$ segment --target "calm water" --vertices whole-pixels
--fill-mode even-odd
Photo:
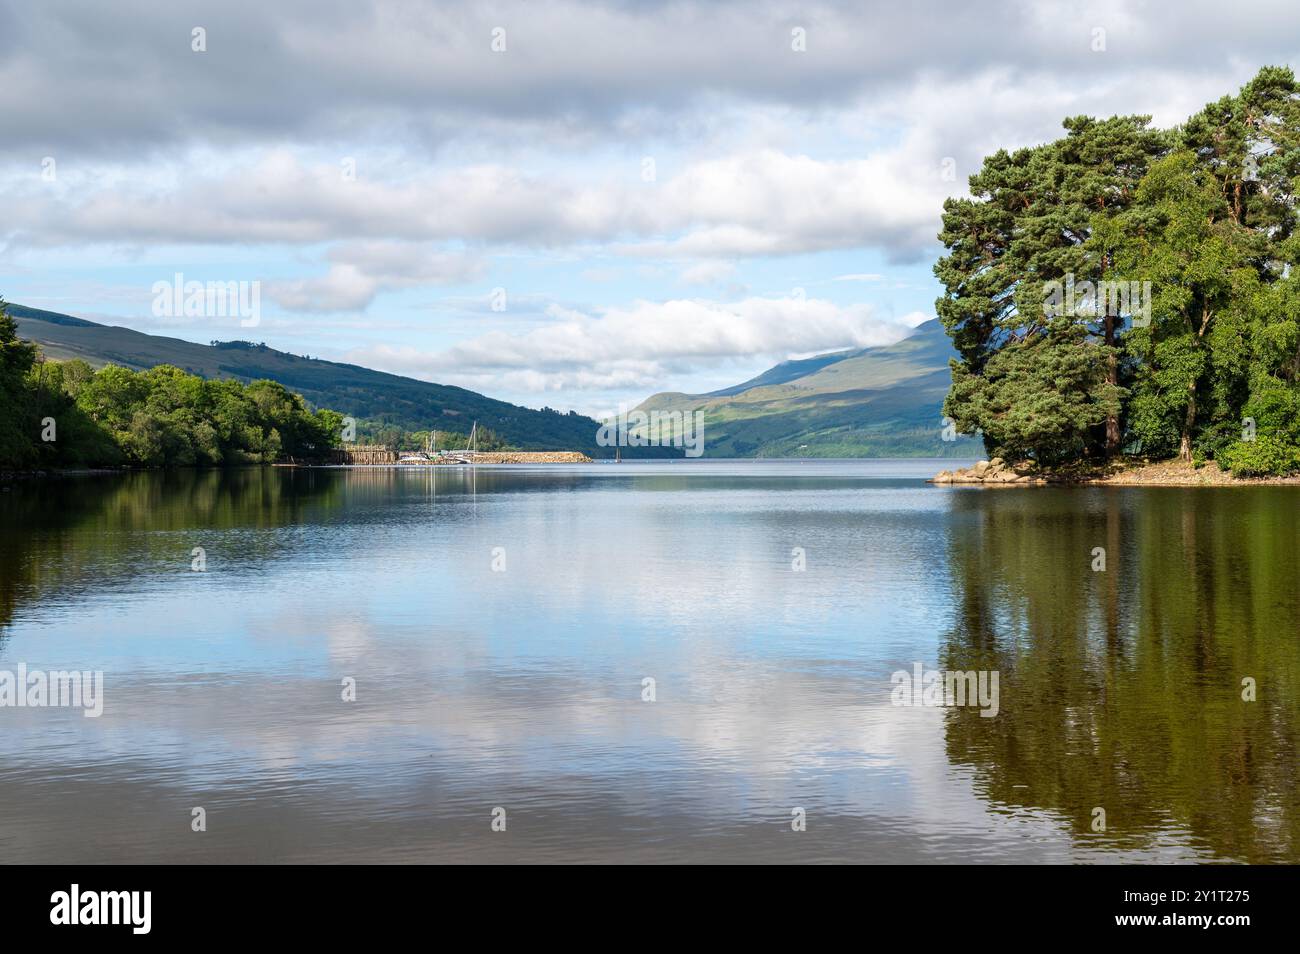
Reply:
[[[1300,488],[1157,489],[933,488],[920,479],[953,462],[689,463],[534,468],[314,470],[91,477],[18,485],[0,494],[0,668],[103,670],[105,710],[97,720],[69,708],[0,708],[0,857],[9,862],[626,861],[969,862],[1300,861]],[[1000,711],[892,705],[890,674],[916,665],[1000,673]],[[206,810],[207,831],[190,831],[193,808]],[[191,570],[193,547],[206,551],[206,572]],[[791,831],[793,808],[806,811],[806,832]],[[1093,572],[1094,547],[1106,548],[1107,570]],[[1244,677],[1256,680],[1257,701],[1242,701]],[[491,830],[496,807],[505,809],[506,831]],[[341,699],[345,679],[355,679],[356,701]],[[1106,831],[1093,831],[1095,808],[1105,809]]]

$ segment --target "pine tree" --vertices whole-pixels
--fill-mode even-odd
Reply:
[[[0,465],[28,465],[37,458],[34,408],[26,379],[35,362],[37,353],[34,345],[18,337],[16,321],[8,314],[4,301],[0,298]]]
[[[1125,348],[1140,361],[1132,389],[1131,426],[1146,453],[1172,453],[1191,461],[1198,435],[1212,422],[1232,421],[1240,405],[1240,386],[1245,381],[1250,324],[1263,287],[1252,257],[1253,236],[1238,220],[1230,193],[1226,196],[1208,167],[1190,150],[1181,149],[1155,164],[1140,186],[1138,205],[1121,219],[1122,243],[1115,252],[1120,270],[1140,271],[1153,283],[1152,320],[1148,326],[1132,328],[1125,336]]]
[[[1100,120],[1080,116],[1065,121],[1067,137],[1046,145],[991,155],[970,181],[972,198],[947,200],[940,239],[950,251],[934,268],[946,291],[935,305],[960,357],[953,363],[954,384],[944,408],[964,433],[982,429],[988,452],[1053,460],[1104,449],[1112,453],[1119,449],[1121,403],[1115,315],[1098,314],[1095,307],[1071,308],[1047,307],[1046,298],[1052,283],[1098,282],[1108,269],[1110,250],[1089,243],[1097,221],[1119,215],[1131,202],[1150,162],[1168,148],[1168,135],[1149,127],[1149,117],[1137,116]],[[1052,406],[1051,420],[1038,429],[1011,424],[1006,418],[1025,396],[1018,391],[1027,380],[1056,393],[1036,396]],[[1008,367],[1021,365],[1030,353],[1055,368],[1101,368],[1100,381],[1092,373],[1059,378],[1005,373]],[[1010,347],[1022,350],[989,370],[995,357]]]

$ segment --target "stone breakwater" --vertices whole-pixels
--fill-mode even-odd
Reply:
[[[524,464],[555,463],[589,463],[592,459],[580,452],[565,451],[555,452],[481,452],[474,454],[473,461],[477,464]]]
[[[1016,485],[1025,486],[1047,484],[1047,480],[1028,472],[1028,465],[1024,465],[1019,469],[1008,464],[1000,457],[990,460],[982,460],[969,468],[952,471],[944,470],[928,481],[935,484],[974,484],[994,486]]]
[[[353,465],[376,464],[408,467],[429,466],[463,466],[469,464],[552,464],[589,463],[593,460],[581,452],[567,451],[509,451],[464,453],[456,455],[427,457],[412,455],[400,460],[397,452],[388,450],[385,455],[374,455],[375,459],[370,459],[369,455],[348,457],[340,460],[336,457],[331,462]],[[310,462],[296,462],[291,460],[275,466],[316,466]]]

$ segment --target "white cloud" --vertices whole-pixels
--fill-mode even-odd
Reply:
[[[731,279],[735,274],[736,270],[734,264],[727,262],[702,262],[682,270],[681,281],[689,285],[714,285]]]
[[[415,244],[373,241],[343,244],[330,250],[331,263],[327,275],[300,280],[269,282],[267,288],[268,296],[286,309],[292,311],[333,312],[366,309],[380,291],[433,284],[459,284],[476,278],[482,272],[482,262],[474,256],[433,250]]]
[[[415,5],[397,1],[228,0],[201,56],[188,49],[197,4],[70,0],[17,11],[0,5],[0,106],[8,149],[0,159],[0,253],[8,283],[42,272],[62,283],[109,280],[122,264],[221,266],[234,278],[258,279],[280,309],[312,315],[311,322],[282,319],[270,331],[308,326],[296,350],[346,349],[388,367],[496,393],[669,387],[684,370],[861,344],[880,328],[901,329],[929,316],[918,312],[888,324],[860,306],[809,302],[801,319],[776,299],[743,298],[764,257],[799,256],[797,285],[867,293],[889,310],[925,308],[935,292],[912,266],[934,256],[941,206],[991,152],[1057,138],[1064,115],[1150,112],[1165,127],[1239,86],[1261,65],[1293,58],[1300,6],[1242,2],[1228,19],[1211,0],[1187,0],[1172,19],[1158,4],[1048,1],[988,7],[927,0],[907,4],[816,0],[796,8],[773,0],[629,4],[620,1]],[[579,311],[530,315],[526,334],[464,327],[478,313],[447,300],[425,308],[387,292],[472,284],[509,286],[513,302],[581,302]],[[660,300],[675,285],[739,303]],[[319,314],[372,311],[350,335]],[[93,295],[92,312],[140,291],[136,275],[129,290]],[[506,26],[510,50],[493,55],[487,41],[492,25]],[[808,29],[808,53],[789,50],[793,25]],[[41,180],[40,157],[57,158],[58,181]],[[641,158],[656,158],[656,182],[641,181]],[[345,156],[358,158],[354,181],[340,174]],[[1107,30],[1105,53],[1091,50],[1097,27]]]
[[[1192,77],[1284,61],[1293,56],[1300,11],[1293,4],[1240,0],[1229,17],[1214,0],[1183,0],[1171,17],[1167,5],[1068,0],[963,5],[944,0],[785,3],[769,0],[632,4],[620,0],[413,4],[395,0],[353,0],[349,2],[226,0],[203,55],[189,49],[189,29],[211,17],[203,0],[176,0],[162,7],[147,0],[122,0],[109,8],[97,0],[71,0],[0,13],[0,109],[11,148],[130,156],[142,147],[203,140],[237,147],[252,142],[376,139],[438,147],[450,142],[542,140],[584,148],[595,140],[675,130],[689,134],[699,127],[683,119],[697,103],[736,100],[823,111],[860,99],[885,102],[922,85],[928,72],[944,85],[1012,64],[1015,87],[1049,95],[1095,78],[1130,90],[1137,70]],[[789,49],[792,26],[806,28],[809,48],[803,55]],[[488,41],[496,25],[507,30],[508,51],[494,55]],[[1092,30],[1107,30],[1106,52],[1092,52]]]
[[[493,331],[432,354],[412,348],[379,347],[352,353],[348,358],[392,371],[456,383],[494,381],[500,386],[539,391],[653,387],[670,375],[721,364],[738,356],[765,356],[775,361],[797,353],[815,353],[843,348],[887,344],[906,336],[915,316],[895,321],[879,318],[868,304],[843,307],[823,299],[753,298],[729,304],[691,298],[659,302],[640,301],[590,314],[553,307],[550,323],[522,334]]]
[[[946,190],[936,176],[924,174],[915,158],[895,152],[858,160],[823,160],[766,150],[694,163],[654,189],[615,180],[592,184],[559,174],[544,178],[501,166],[461,167],[399,181],[346,181],[334,165],[307,165],[285,149],[261,156],[254,164],[215,175],[191,167],[165,177],[185,185],[48,191],[22,182],[0,191],[6,208],[4,227],[10,242],[34,247],[105,243],[302,245],[359,239],[536,247],[605,243],[624,256],[698,258],[774,255],[874,246],[899,255],[914,254],[933,241],[938,206]],[[342,267],[319,285],[325,296],[366,300],[363,278]]]

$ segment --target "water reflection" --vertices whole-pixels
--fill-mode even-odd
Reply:
[[[189,559],[178,562],[179,535],[194,540],[209,532],[228,532],[250,527],[293,526],[312,513],[339,506],[343,482],[339,471],[294,471],[268,469],[128,474],[44,481],[16,481],[0,492],[0,523],[4,544],[0,549],[0,639],[21,603],[74,598],[85,588],[110,586],[140,572],[155,568],[174,571],[179,565],[188,568]],[[252,555],[267,559],[275,553],[264,551]]]
[[[462,470],[271,470],[100,478],[18,487],[0,497],[0,670],[18,664],[105,669],[108,705],[98,721],[65,711],[0,709],[0,847],[11,860],[749,860],[830,861],[1300,860],[1296,839],[1297,513],[1288,490],[965,490],[928,487],[918,478],[936,466],[862,462],[611,466]],[[912,664],[1001,671],[1001,713],[892,707],[889,674]],[[500,804],[510,812],[507,833],[491,832],[489,811]],[[188,831],[193,805],[208,808],[209,833]],[[1258,679],[1259,701],[1241,702],[1240,678]],[[190,572],[191,547],[207,549],[208,572]],[[789,830],[794,806],[807,809],[808,831]],[[357,702],[340,701],[342,678],[357,679]],[[1106,548],[1107,571],[1091,571],[1094,547]],[[645,676],[657,682],[656,702],[641,701]],[[1106,832],[1091,830],[1095,807],[1106,808]],[[807,571],[792,570],[792,548],[806,551]],[[494,549],[504,549],[505,572],[493,571]]]
[[[954,494],[949,556],[957,615],[943,652],[948,668],[990,668],[1002,673],[1003,701],[1001,717],[984,721],[968,711],[950,710],[946,733],[950,760],[976,769],[980,794],[1000,809],[1046,808],[1067,818],[1078,845],[1117,851],[1151,846],[1170,833],[1185,833],[1190,844],[1212,857],[1253,862],[1297,861],[1300,805],[1296,758],[1300,663],[1296,582],[1300,511],[1289,488],[1234,489],[1050,490],[1024,494]],[[1257,702],[1244,701],[1242,679],[1250,677],[1259,685]],[[1092,571],[1094,547],[1105,548],[1106,571]],[[1095,808],[1105,808],[1106,833],[1092,830]]]

